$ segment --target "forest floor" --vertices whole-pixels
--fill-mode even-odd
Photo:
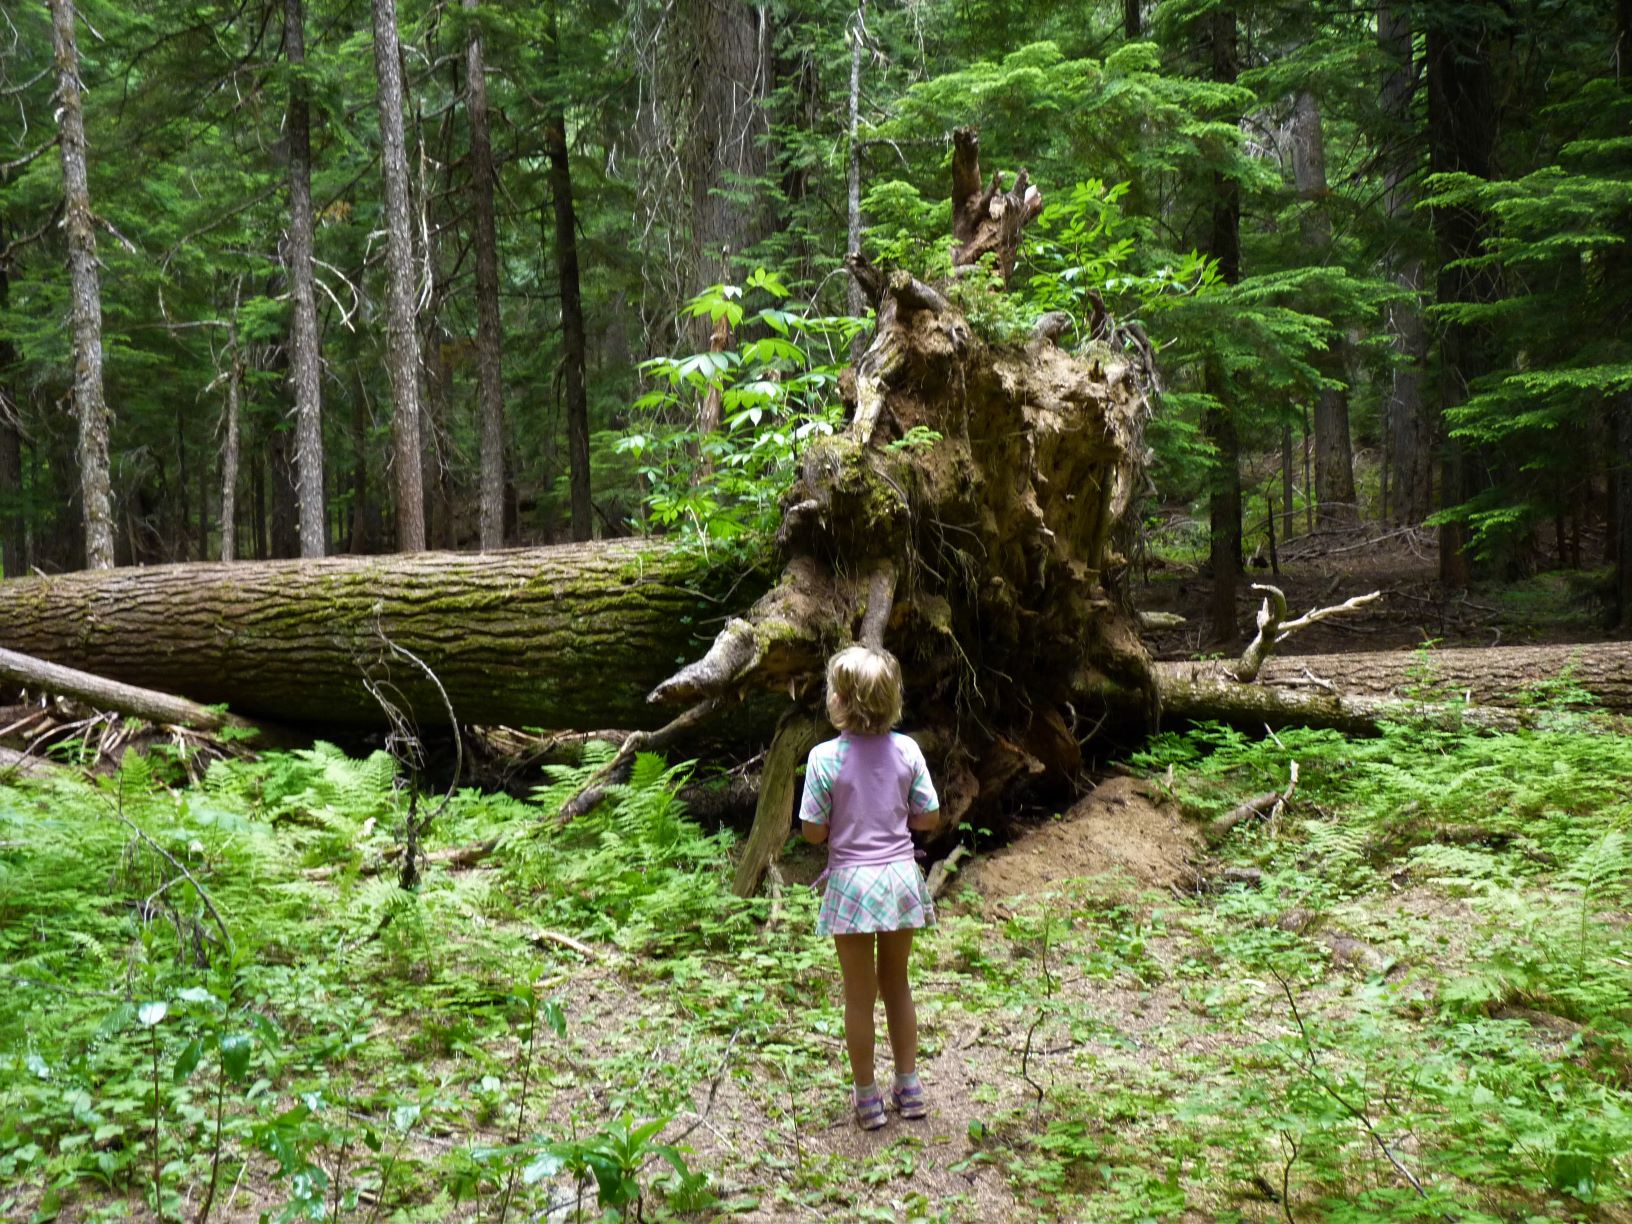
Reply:
[[[674,798],[680,774],[647,757],[612,803],[563,828],[551,816],[583,774],[564,769],[530,801],[462,790],[434,820],[429,849],[495,844],[469,866],[432,862],[416,891],[401,890],[387,857],[407,806],[383,752],[359,761],[329,747],[214,765],[197,781],[167,754],[128,755],[119,771],[0,782],[0,1219],[151,1220],[155,1179],[166,1218],[198,1218],[216,1166],[215,1219],[564,1220],[600,1218],[600,1201],[652,1220],[1632,1220],[1632,744],[1563,709],[1548,730],[1493,736],[1400,727],[1369,741],[1301,730],[1258,741],[1216,728],[1157,737],[1086,800],[999,847],[986,847],[955,880],[913,960],[931,1117],[863,1135],[849,1119],[836,963],[813,931],[815,855],[792,846],[781,896],[740,903],[729,895],[731,834],[699,828]],[[1208,845],[1205,823],[1250,795],[1285,788],[1295,761],[1300,781],[1283,808]]]
[[[1603,640],[1611,569],[1551,567],[1526,576],[1476,582],[1469,589],[1450,591],[1439,585],[1437,535],[1429,528],[1382,528],[1370,523],[1352,527],[1306,532],[1278,545],[1273,569],[1266,546],[1253,551],[1245,582],[1277,584],[1286,594],[1294,614],[1379,590],[1383,598],[1359,612],[1319,623],[1298,634],[1289,651],[1308,654],[1415,649],[1429,642],[1452,647],[1558,644]],[[1209,650],[1204,638],[1211,587],[1199,523],[1175,510],[1162,520],[1155,537],[1158,546],[1147,564],[1135,566],[1132,593],[1139,610],[1183,615],[1185,624],[1145,630],[1144,639],[1158,659],[1193,658]],[[1243,586],[1239,603],[1239,624],[1249,629],[1261,597]],[[1591,540],[1582,551],[1589,557],[1597,550]]]

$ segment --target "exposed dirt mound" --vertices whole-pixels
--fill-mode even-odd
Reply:
[[[1084,877],[1108,877],[1140,889],[1190,885],[1193,881],[1192,861],[1204,851],[1201,831],[1183,819],[1176,804],[1162,798],[1148,781],[1120,776],[1108,780],[1073,805],[1062,818],[1029,831],[1006,846],[976,860],[959,874],[959,886],[970,885],[989,902],[1046,891],[1066,880]]]

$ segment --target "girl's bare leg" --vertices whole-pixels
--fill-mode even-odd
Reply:
[[[845,1002],[844,1013],[846,1042],[854,1084],[864,1087],[875,1083],[874,1058],[875,1047],[874,1006],[879,991],[874,965],[874,934],[867,933],[834,935],[843,982]],[[893,1041],[894,1027],[892,1019],[891,1034]],[[877,937],[881,945],[884,936]]]
[[[878,933],[877,939],[877,988],[883,996],[896,1075],[905,1075],[915,1071],[918,1044],[915,1007],[908,978],[908,964],[915,930],[909,929]]]

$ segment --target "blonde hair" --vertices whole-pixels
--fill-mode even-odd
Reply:
[[[880,648],[857,645],[842,649],[829,660],[826,671],[828,717],[838,730],[875,734],[887,733],[901,717],[903,687],[899,662],[891,653]]]

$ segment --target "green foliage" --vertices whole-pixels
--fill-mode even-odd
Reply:
[[[724,945],[749,933],[749,907],[732,903],[725,863],[733,839],[728,831],[708,834],[688,818],[676,792],[692,767],[687,763],[670,767],[654,754],[639,754],[627,783],[608,788],[607,798],[596,809],[564,826],[546,818],[531,837],[513,844],[508,870],[515,886],[538,896],[541,918],[633,950],[672,954],[691,948]],[[580,767],[548,766],[551,783],[536,794],[540,805],[550,814],[579,790],[612,755],[608,744],[590,747]]]
[[[817,314],[811,306],[793,308],[783,281],[761,267],[743,285],[717,284],[697,295],[685,306],[684,317],[727,326],[733,336],[750,335],[739,347],[700,352],[681,358],[653,358],[642,365],[644,375],[658,385],[634,403],[645,424],[622,438],[617,449],[636,458],[645,488],[648,525],[673,530],[706,548],[711,541],[757,543],[767,538],[780,518],[778,499],[792,477],[800,454],[812,439],[833,434],[843,412],[837,397],[837,379],[849,345],[865,321]],[[697,414],[710,396],[719,400],[720,428],[700,434]],[[747,314],[744,296],[755,295],[771,303]]]

